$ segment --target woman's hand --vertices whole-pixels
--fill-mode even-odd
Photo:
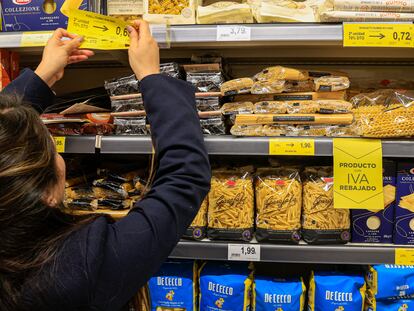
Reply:
[[[69,34],[65,29],[58,28],[48,42],[44,49],[41,63],[40,63],[35,72],[43,81],[51,87],[63,77],[65,67],[69,64],[81,62],[86,60],[95,54],[89,50],[80,50],[79,48],[84,38],[73,34]],[[64,37],[70,40],[62,40]]]
[[[147,22],[140,20],[136,20],[134,23],[134,27],[128,26],[131,41],[129,51],[129,59],[130,65],[138,80],[143,80],[147,75],[156,74],[160,72],[160,62],[158,45],[152,36]]]

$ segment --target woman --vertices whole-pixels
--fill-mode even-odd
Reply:
[[[194,89],[185,82],[159,74],[159,55],[157,44],[151,36],[148,25],[144,22],[135,22],[136,28],[129,27],[131,46],[129,50],[130,65],[140,82],[159,164],[151,190],[125,218],[116,223],[109,223],[104,216],[85,219],[80,219],[60,213],[64,192],[65,170],[64,161],[56,152],[52,139],[32,107],[16,102],[16,98],[9,96],[17,93],[39,110],[52,103],[54,95],[49,88],[62,77],[65,66],[69,63],[82,61],[93,55],[92,51],[78,50],[82,39],[58,29],[45,48],[42,60],[35,72],[26,71],[7,88],[0,97],[0,311],[31,310],[122,310],[139,289],[156,272],[172,250],[196,214],[209,189],[210,177],[210,168],[196,109]],[[70,37],[62,42],[62,37]]]

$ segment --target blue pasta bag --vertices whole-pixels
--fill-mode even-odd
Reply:
[[[295,278],[281,279],[264,276],[256,276],[253,284],[252,301],[253,311],[302,311],[304,307],[306,288],[302,278]]]
[[[200,311],[250,311],[250,297],[252,282],[252,273],[249,269],[247,263],[231,263],[207,262],[200,270],[200,303]]]
[[[407,311],[414,310],[414,300],[410,299],[401,299],[387,300],[375,301],[375,299],[371,300],[368,296],[366,299],[366,304],[365,311]]]
[[[163,264],[161,268],[150,280],[148,284],[151,304],[151,311],[170,311],[172,308],[176,311],[197,311],[197,288],[196,284],[197,278],[197,267],[195,261],[168,261]]]
[[[394,265],[374,265],[369,267],[369,272],[367,273],[366,280],[370,291],[376,300],[412,296],[414,296],[414,266]]]
[[[308,311],[362,311],[364,307],[364,303],[366,287],[363,275],[328,272],[312,272],[309,288],[309,294]]]

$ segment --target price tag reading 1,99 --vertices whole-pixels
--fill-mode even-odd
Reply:
[[[260,245],[258,244],[229,244],[228,247],[228,260],[239,261],[260,261],[261,251]]]

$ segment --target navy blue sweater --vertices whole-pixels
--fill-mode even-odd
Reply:
[[[192,221],[209,189],[211,176],[209,162],[195,105],[194,89],[185,82],[162,75],[151,75],[141,80],[141,88],[159,165],[153,185],[150,191],[124,219],[112,224],[107,222],[106,218],[101,217],[72,235],[64,242],[53,271],[54,278],[46,291],[47,305],[34,305],[31,310],[101,310],[116,311],[122,309],[136,293],[161,266]],[[8,93],[18,93],[40,111],[52,103],[55,95],[36,74],[28,69],[4,91]],[[27,293],[23,299],[30,304],[36,300]]]

